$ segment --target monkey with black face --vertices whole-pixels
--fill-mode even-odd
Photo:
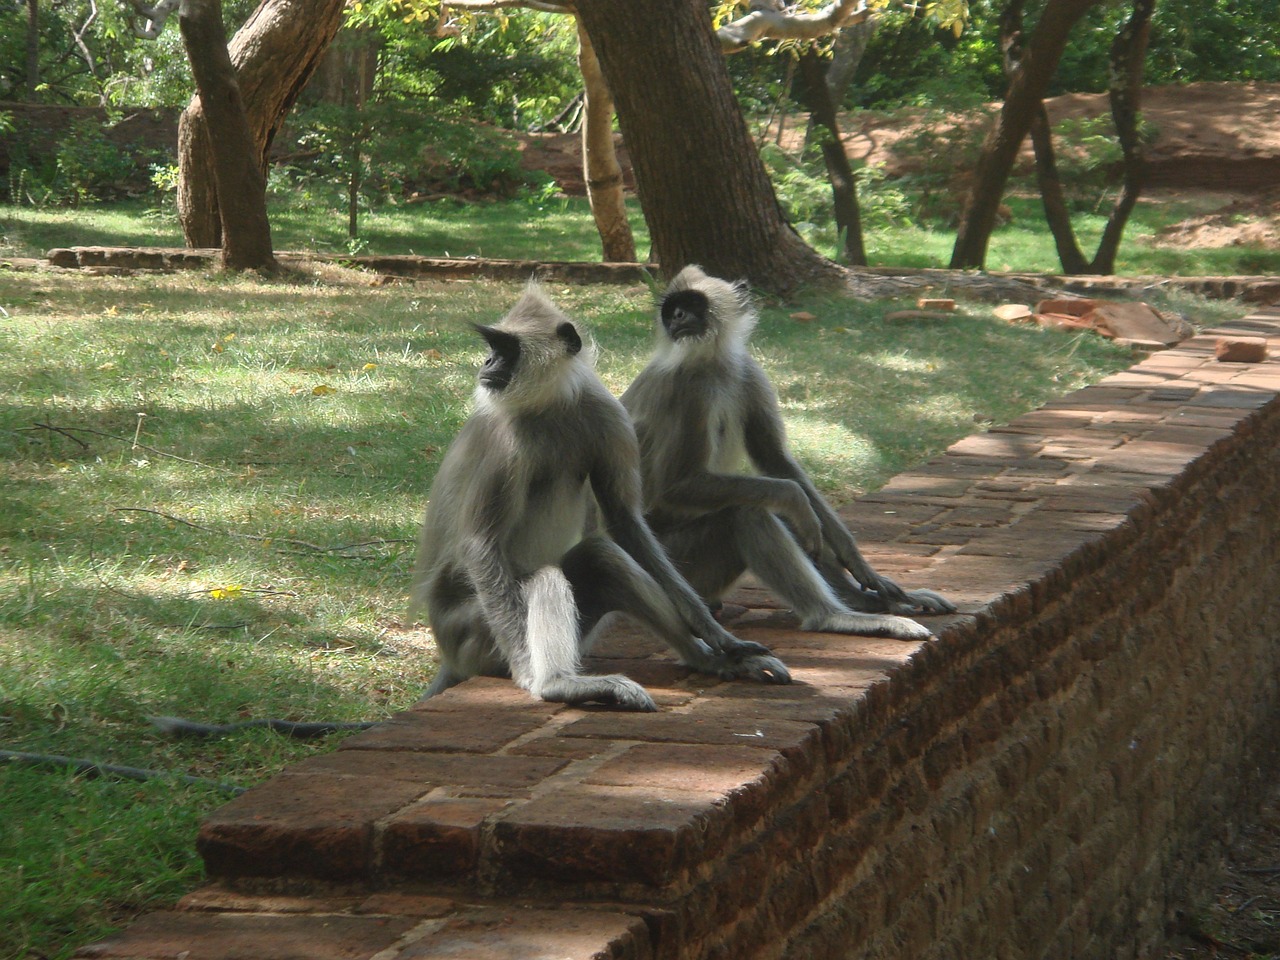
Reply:
[[[737,639],[720,626],[671,563],[641,516],[639,454],[635,433],[624,410],[599,379],[577,328],[532,284],[498,325],[477,327],[491,349],[478,377],[473,411],[446,454],[433,485],[419,544],[413,591],[414,606],[426,609],[441,657],[441,667],[427,697],[474,675],[508,675],[538,698],[566,703],[603,702],[634,710],[656,709],[641,685],[621,675],[582,675],[579,662],[605,614],[621,610],[653,628],[689,667],[711,674],[785,683],[790,679],[785,667],[762,646]],[[593,497],[606,536],[583,534]]]
[[[854,538],[788,450],[777,397],[764,371],[750,354],[746,343],[757,318],[745,288],[708,275],[691,265],[674,277],[658,309],[658,343],[652,360],[621,397],[640,440],[646,518],[683,575],[706,600],[715,602],[749,569],[798,613],[805,629],[919,639],[932,635],[926,628],[902,615],[954,612],[955,606],[932,590],[906,591],[866,563]]]

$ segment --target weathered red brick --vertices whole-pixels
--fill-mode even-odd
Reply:
[[[340,749],[334,752],[306,759],[290,767],[289,772],[384,778],[421,784],[424,791],[434,785],[465,785],[476,793],[487,796],[521,796],[564,766],[565,761],[509,756],[477,756],[462,754],[407,751],[384,751],[365,749]]]
[[[499,798],[442,797],[429,798],[395,813],[384,825],[377,840],[381,870],[393,876],[427,880],[436,880],[467,874],[474,870],[480,857],[482,827],[510,806],[510,801]]]
[[[715,804],[720,794],[662,787],[634,788],[568,784],[521,806],[494,823],[495,863],[502,872],[514,878],[562,881],[602,881],[660,886],[671,882],[715,851],[724,840],[732,819],[727,810]]]
[[[355,750],[491,753],[516,740],[541,728],[548,718],[566,708],[563,704],[550,704],[532,700],[525,691],[519,690],[524,702],[507,707],[485,706],[471,710],[458,708],[455,701],[437,703],[468,684],[454,688],[410,710],[397,714],[387,721],[343,741],[342,750]]]
[[[151,914],[140,919],[116,935],[79,951],[76,956],[85,960],[257,960],[365,960],[395,945],[419,921],[409,918],[329,915],[275,915],[183,912]]]
[[[396,956],[396,960],[513,960],[544,958],[559,960],[595,960],[606,957],[618,960],[650,960],[654,956],[645,922],[639,917],[606,910],[578,909],[547,910],[514,907],[506,909],[495,908],[468,910],[411,944]]]
[[[1260,363],[1268,358],[1268,342],[1265,338],[1237,336],[1238,337],[1219,337],[1215,343],[1215,359],[1221,362],[1252,363]]]
[[[202,825],[196,844],[210,876],[223,877],[283,876],[353,879],[368,875],[371,865],[371,844],[374,822],[418,799],[430,786],[376,777],[341,777],[313,774],[286,774],[267,781],[214,812]]]

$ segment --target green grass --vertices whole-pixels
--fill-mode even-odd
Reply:
[[[347,241],[345,213],[318,203],[304,204],[277,197],[268,203],[276,249],[340,253],[406,254],[524,259],[599,260],[599,241],[584,198],[522,199],[472,203],[445,200],[409,206],[385,207],[362,214],[358,243]],[[173,210],[158,210],[148,201],[133,201],[72,209],[19,207],[0,204],[0,256],[41,256],[52,247],[77,245],[182,246],[182,236]],[[1280,251],[1250,244],[1217,248],[1190,248],[1177,239],[1159,235],[1161,230],[1191,215],[1207,212],[1206,200],[1143,200],[1127,228],[1117,263],[1118,274],[1180,276],[1280,273]],[[1012,195],[1006,198],[1013,217],[992,235],[986,266],[993,271],[1057,272],[1061,269],[1036,196]],[[955,236],[952,226],[924,221],[909,225],[869,226],[864,239],[871,264],[937,268],[948,264]],[[1075,221],[1082,249],[1092,257],[1105,222],[1104,215],[1076,214]],[[647,255],[649,242],[643,218],[635,199],[629,201],[630,218],[641,258]],[[831,255],[837,249],[833,228],[819,229],[811,239],[820,250]]]
[[[387,207],[361,214],[359,243],[351,244],[346,235],[346,213],[317,204],[302,204],[274,199],[269,201],[274,247],[279,250],[337,253],[407,254],[523,259],[600,260],[599,240],[585,199],[560,197],[540,201],[533,199],[467,203],[447,199],[409,206]],[[73,208],[0,206],[0,256],[41,256],[52,247],[76,245],[183,246],[182,234],[173,209],[158,209],[145,200]],[[638,248],[643,256],[649,245],[639,206],[630,204],[630,217]]]
[[[466,413],[481,348],[467,323],[496,319],[518,295],[518,285],[485,283],[370,286],[366,275],[328,266],[277,281],[196,273],[110,277],[0,271],[0,690],[0,746],[251,784],[328,745],[299,744],[259,732],[209,742],[169,741],[151,731],[145,716],[177,713],[213,723],[266,715],[300,719],[379,719],[415,700],[433,673],[431,638],[404,616],[414,537],[436,465]],[[797,451],[833,500],[857,496],[988,422],[999,422],[1129,363],[1129,354],[1099,339],[1002,324],[982,305],[967,305],[946,324],[889,323],[883,313],[908,304],[856,302],[814,296],[767,308],[756,336],[757,351],[776,381]],[[201,881],[192,841],[200,817],[225,799],[213,788],[81,778],[58,769],[0,768],[0,958],[61,958],[148,907],[169,902]],[[646,289],[552,286],[551,295],[591,329],[601,349],[601,374],[620,392],[644,362],[652,340]],[[73,234],[59,233],[49,214],[20,211],[18,233],[57,246],[118,229],[105,208],[79,213]],[[788,318],[797,309],[819,318],[803,325]],[[1181,309],[1199,312],[1204,304],[1184,298]]]

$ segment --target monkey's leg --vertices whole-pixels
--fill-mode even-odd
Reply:
[[[926,628],[906,618],[879,613],[852,611],[844,604],[778,518],[762,507],[738,508],[736,521],[730,528],[738,549],[747,560],[749,568],[772,590],[795,610],[806,630],[822,631],[890,637],[908,640],[925,639],[933,635]]]
[[[791,679],[784,665],[758,644],[737,641],[737,646],[714,650],[705,642],[691,633],[689,626],[660,584],[643,569],[630,555],[611,540],[592,536],[576,545],[562,561],[562,567],[572,583],[579,605],[585,651],[594,638],[593,634],[603,617],[615,611],[630,615],[651,627],[678,653],[683,663],[701,672],[729,679],[746,678],[764,682],[785,683]]]
[[[740,508],[733,507],[719,510],[676,524],[654,526],[655,532],[677,568],[701,598],[709,602],[718,601],[748,569],[749,561],[740,549],[735,537],[724,535],[737,525]]]
[[[512,674],[516,682],[543,700],[576,704],[590,702],[609,703],[628,710],[654,711],[657,707],[643,687],[622,675],[585,675],[580,672],[581,635],[578,610],[571,582],[561,569],[548,566],[537,570],[524,585],[528,610],[526,639],[527,649],[511,653]]]
[[[480,605],[473,594],[463,598],[442,592],[432,596],[429,610],[433,636],[440,659],[437,675],[420,699],[425,700],[476,675],[510,677],[510,669],[483,617]]]

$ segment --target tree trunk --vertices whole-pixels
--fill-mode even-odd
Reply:
[[[1051,125],[1042,99],[1036,105],[1029,130],[1034,152],[1037,181],[1047,222],[1050,228],[1064,273],[1072,275],[1087,272],[1087,263],[1077,241],[1056,163]],[[1004,69],[1007,78],[1011,81],[1019,68],[1022,56],[1023,0],[1010,0],[1001,14],[999,27]]]
[[[38,0],[26,0],[27,12],[26,49],[26,75],[25,82],[26,98],[28,102],[36,102],[39,83],[39,15]]]
[[[732,279],[743,278],[763,289],[784,293],[803,283],[841,280],[844,272],[807,246],[786,222],[732,91],[728,72],[705,5],[698,0],[653,0],[641,6],[610,0],[578,0],[578,14],[596,53],[615,103],[653,244],[653,254],[667,277],[695,262],[711,273]]]
[[[834,41],[831,60],[825,75],[831,101],[839,108],[863,57],[876,28],[876,20],[871,17],[843,28]],[[805,144],[807,148],[813,141],[815,124],[812,119],[806,132]]]
[[[272,139],[341,25],[344,0],[265,0],[233,38],[229,50],[245,106],[253,147],[261,171],[265,172]],[[179,129],[180,180],[178,194],[179,215],[188,247],[212,247],[221,245],[219,198],[213,176],[204,112],[198,97],[193,99],[181,117]]]
[[[578,60],[584,83],[582,138],[584,175],[588,198],[602,245],[602,257],[605,262],[633,262],[637,260],[634,238],[626,214],[623,172],[616,154],[612,129],[614,106],[589,37],[578,22],[579,49]]]
[[[799,58],[799,67],[806,89],[807,105],[810,111],[810,128],[820,143],[833,193],[833,200],[838,230],[844,238],[846,260],[851,265],[864,267],[867,263],[861,228],[855,177],[839,132],[835,103],[832,98],[822,60],[811,45]]]
[[[1037,181],[1047,222],[1050,228],[1064,274],[1074,275],[1087,272],[1088,266],[1075,235],[1056,162],[1052,139],[1052,132],[1046,110],[1042,101],[1038,106],[1030,128],[1035,157]]]
[[[1101,0],[1048,0],[1020,58],[1011,80],[997,123],[984,143],[974,175],[974,183],[966,203],[950,265],[953,269],[980,268],[984,265],[988,245],[1010,170],[1056,68],[1073,26],[1087,10]]]
[[[209,143],[215,183],[220,201],[223,267],[233,269],[274,269],[275,263],[265,205],[265,178],[257,157],[234,68],[228,52],[220,0],[183,0],[179,9],[179,24],[196,87],[210,134]]]
[[[1136,204],[1146,177],[1146,158],[1138,127],[1142,79],[1145,54],[1155,0],[1134,0],[1132,15],[1113,40],[1109,55],[1109,92],[1112,114],[1123,153],[1123,182],[1121,194],[1109,218],[1091,267],[1091,272],[1108,275],[1114,273],[1115,260],[1123,231]]]

